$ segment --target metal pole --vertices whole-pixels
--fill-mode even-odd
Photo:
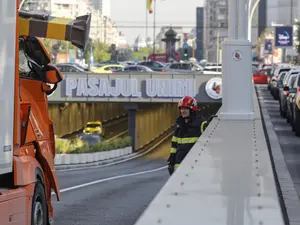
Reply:
[[[26,0],[22,0],[19,7],[19,11],[20,11],[22,7]]]
[[[220,51],[220,45],[219,47],[220,41],[220,37],[219,39],[220,34],[218,30],[217,37],[217,65],[219,65],[219,60],[220,62],[219,56],[220,58],[219,51],[220,53],[219,49]]]
[[[290,17],[290,22],[292,27],[293,25],[293,0],[290,0],[291,4],[289,5],[291,5],[290,10],[291,12]]]
[[[148,0],[144,0],[146,1],[146,38],[145,36],[146,40],[146,44],[147,44],[148,32],[148,12],[149,14],[148,9]]]
[[[248,13],[247,10],[247,5],[248,0],[239,0],[238,3],[238,39],[243,39],[243,40],[247,39],[247,34],[246,36],[247,30],[247,26],[245,26],[247,18]]]
[[[238,16],[237,9],[237,1],[239,0],[227,0],[229,1],[228,6],[228,25],[229,23],[228,30],[228,39],[237,39],[237,20]]]
[[[155,42],[156,36],[155,38],[156,23],[156,0],[152,0],[154,1],[154,12],[153,27],[153,61],[155,61]]]
[[[248,0],[228,0],[229,11],[228,20],[228,39],[223,42],[222,61],[222,106],[220,112],[220,120],[253,120],[254,116],[253,97],[252,70],[251,62],[252,60],[251,54],[252,55],[251,43],[247,39],[248,17],[248,6],[247,4]]]
[[[251,10],[250,9],[249,7],[250,15],[249,13],[248,28],[248,39],[251,43],[252,39],[252,21],[254,13],[259,4],[260,0],[257,0],[253,6]]]
[[[252,7],[253,9],[252,4],[252,0],[249,0],[248,7],[248,18],[250,18],[250,14]]]

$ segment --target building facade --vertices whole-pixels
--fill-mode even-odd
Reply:
[[[112,21],[110,17],[103,15],[101,9],[95,9],[94,5],[92,0],[51,0],[52,15],[54,16],[61,17],[74,18],[78,16],[84,15],[87,13],[91,13],[92,17],[91,19],[90,38],[94,40],[98,40],[109,45],[114,44],[118,42],[119,33],[116,24]]]
[[[111,17],[111,5],[110,0],[99,0],[99,8],[103,16],[110,17]]]
[[[22,10],[33,12],[51,13],[51,0],[38,0],[40,1],[34,0],[29,0],[25,1],[22,7]]]
[[[205,4],[204,17],[204,40],[205,58],[210,62],[217,62],[221,63],[222,57],[222,42],[228,38],[228,0],[206,0]],[[258,37],[258,7],[254,8],[256,0],[252,0],[249,12],[249,17],[252,10],[251,29],[251,37],[252,45],[256,45]],[[281,1],[287,1],[283,0]]]
[[[212,62],[216,62],[221,60],[221,44],[228,36],[228,7],[227,0],[207,0],[205,4],[204,30],[205,37],[205,41],[206,57],[207,61]]]

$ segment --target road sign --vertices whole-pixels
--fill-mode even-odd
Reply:
[[[293,45],[293,27],[276,27],[275,30],[275,47],[279,48],[292,47]]]
[[[264,50],[264,54],[267,55],[272,55],[273,53],[273,47],[272,40],[270,39],[265,39]]]

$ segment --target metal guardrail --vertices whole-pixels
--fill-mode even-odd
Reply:
[[[128,132],[128,130],[125,130],[125,131],[118,134],[104,141],[107,142],[112,141],[112,140],[126,136],[127,136]]]

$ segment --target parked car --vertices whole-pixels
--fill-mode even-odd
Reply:
[[[222,75],[222,66],[206,66],[205,68],[204,66],[203,74],[216,75]]]
[[[67,72],[83,73],[88,72],[83,68],[81,67],[76,64],[66,63],[61,63],[59,64],[55,64],[55,65],[62,73]]]
[[[110,64],[112,65],[108,64],[110,65],[106,65],[96,68],[92,68],[92,72],[94,73],[103,74],[114,74],[114,72],[122,68],[124,68],[124,66],[119,64]]]
[[[292,87],[292,88],[287,89],[291,95],[289,98],[290,109],[289,113],[289,118],[292,128],[295,133],[295,135],[300,137],[300,75],[298,74],[296,79]]]
[[[289,95],[289,91],[288,90],[293,87],[291,86],[294,84],[295,80],[296,79],[298,74],[293,74],[288,78],[286,83],[280,84],[279,91],[279,101],[280,111],[280,115],[285,118],[287,117],[287,107],[288,109],[287,103],[287,99]],[[284,76],[288,73],[284,72],[281,74],[285,74]]]
[[[118,69],[120,70],[115,71],[116,73],[121,72],[150,72],[148,73],[154,72],[153,70],[145,66],[139,65],[128,65],[130,66],[126,66],[125,68]]]
[[[287,85],[284,86],[284,91],[286,92],[287,96],[287,101],[286,99],[287,105],[286,103],[287,109],[287,117],[286,115],[287,122],[292,124],[293,122],[293,105],[295,94],[292,89],[296,80],[298,76],[298,74],[293,74],[295,75],[290,76],[288,80]]]
[[[138,63],[138,65],[142,65],[147,67],[153,70],[154,71],[161,72],[165,72],[165,65],[163,63],[156,61],[144,61],[146,62],[142,62]]]
[[[171,64],[166,67],[166,72],[195,72],[199,71],[199,72],[203,70],[203,67],[200,66],[194,63],[190,62],[176,62]]]
[[[252,75],[254,84],[267,84],[268,82],[268,74],[267,70],[260,70],[255,66],[252,65]]]
[[[274,99],[278,100],[279,98],[279,97],[278,80],[279,76],[282,72],[286,72],[291,70],[291,67],[285,68],[287,67],[281,67],[277,68],[274,72],[273,77],[272,76],[271,81],[270,90],[272,95]]]

